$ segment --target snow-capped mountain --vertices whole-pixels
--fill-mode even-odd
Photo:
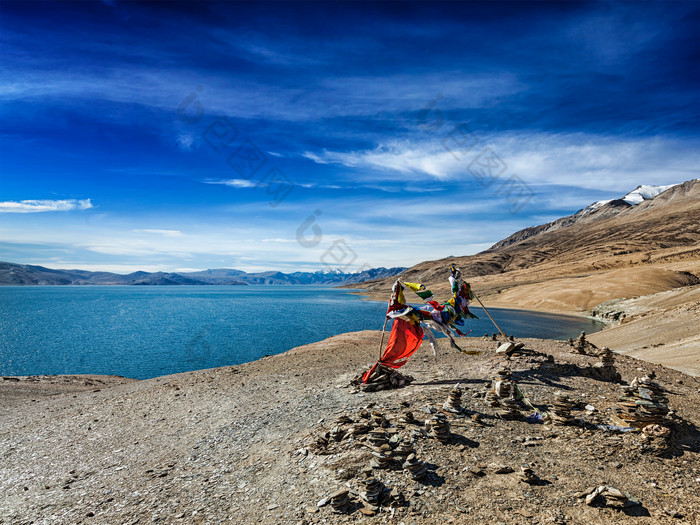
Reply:
[[[669,185],[662,185],[658,186],[650,185],[640,185],[619,199],[631,205],[635,205],[647,200],[653,199],[653,198],[667,190],[678,185],[679,184],[673,184]],[[616,199],[609,199],[595,202],[586,208],[594,210],[611,202]]]
[[[646,201],[653,199],[667,190],[680,185],[678,184],[660,186],[646,185],[641,185],[620,198],[597,201],[569,216],[563,217],[546,224],[526,228],[517,232],[493,245],[490,250],[502,248],[522,241],[538,234],[556,230],[577,224],[593,222],[599,220],[612,217],[625,210]]]
[[[646,185],[640,185],[634,190],[625,195],[622,199],[632,205],[641,203],[643,201],[652,199],[661,193],[679,184],[673,184],[671,185],[660,186]]]

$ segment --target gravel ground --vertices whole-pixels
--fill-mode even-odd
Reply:
[[[642,450],[640,434],[596,430],[591,424],[610,422],[611,407],[619,398],[620,384],[598,379],[592,366],[597,357],[574,354],[565,342],[533,339],[522,340],[535,354],[506,360],[495,352],[497,342],[469,337],[464,346],[484,352],[470,357],[443,348],[437,360],[423,347],[401,371],[416,378],[409,387],[366,394],[348,386],[352,378],[375,360],[380,333],[369,331],[341,335],[248,364],[137,381],[114,377],[76,376],[2,379],[0,387],[0,523],[132,524],[141,523],[355,523],[562,523],[700,523],[700,381],[688,375],[626,356],[616,356],[616,367],[624,382],[654,371],[660,384],[670,391],[672,448],[664,458]],[[361,436],[318,447],[316,441],[335,426],[339,415],[360,421],[363,409],[384,414],[393,432],[414,433],[416,456],[428,464],[428,475],[421,481],[412,480],[398,465],[374,472],[387,491],[396,488],[408,503],[395,508],[383,506],[375,516],[366,516],[358,507],[361,473],[372,457]],[[548,411],[556,391],[564,392],[577,402],[576,425],[562,426],[500,419],[481,396],[504,363],[510,366],[521,390],[536,407]],[[457,383],[462,389],[466,417],[449,416],[453,436],[444,444],[425,434],[422,426],[401,424],[399,417],[410,409],[419,421],[430,417]],[[613,485],[642,503],[631,507],[588,506],[577,496],[598,485]],[[335,514],[323,500],[345,486],[354,503],[347,514]],[[526,462],[540,480],[529,484],[520,480],[520,467]],[[470,417],[477,414],[484,423],[478,424]],[[497,473],[502,466],[515,472]]]

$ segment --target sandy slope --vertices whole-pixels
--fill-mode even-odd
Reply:
[[[401,370],[416,376],[416,383],[404,389],[357,395],[347,386],[351,377],[375,359],[379,332],[360,332],[343,335],[240,366],[194,372],[135,382],[116,378],[101,384],[85,385],[81,378],[0,380],[0,524],[51,523],[70,524],[205,523],[237,522],[242,524],[385,523],[407,524],[447,523],[664,524],[700,524],[700,391],[700,382],[681,373],[619,355],[616,366],[625,381],[654,370],[661,384],[672,391],[670,405],[679,418],[672,457],[662,458],[640,452],[638,436],[587,429],[580,426],[562,427],[501,420],[480,397],[504,361],[494,353],[495,342],[469,337],[467,347],[484,350],[480,356],[467,356],[443,349],[437,363],[424,348]],[[409,502],[407,506],[381,512],[378,517],[333,514],[328,506],[317,507],[317,502],[345,485],[359,492],[358,470],[367,466],[371,455],[360,439],[344,440],[316,453],[310,444],[330,429],[340,414],[357,420],[363,406],[384,413],[398,431],[405,433],[397,417],[410,409],[419,419],[427,417],[426,407],[441,405],[450,389],[458,383],[464,388],[463,404],[471,413],[480,413],[486,426],[475,425],[470,418],[451,418],[453,437],[447,445],[417,433],[415,445],[419,457],[429,463],[430,475],[422,482],[413,481],[400,469],[381,470],[375,474],[387,486],[399,489]],[[584,422],[608,421],[611,408],[619,396],[619,385],[589,376],[595,357],[572,354],[564,342],[526,339],[527,347],[543,354],[515,359],[508,363],[525,394],[541,409],[548,410],[555,391],[564,391],[582,403],[574,414]],[[611,484],[641,500],[642,506],[626,510],[585,506],[575,494],[598,484]],[[543,483],[530,486],[517,479],[521,463],[529,463]],[[496,465],[512,467],[516,473],[496,474]],[[582,409],[587,403],[595,407],[593,413]]]
[[[700,377],[700,290],[700,286],[695,286],[672,290],[628,300],[613,301],[598,308],[602,312],[622,312],[626,314],[622,322],[590,337],[595,344],[609,346],[619,352],[676,369]]]

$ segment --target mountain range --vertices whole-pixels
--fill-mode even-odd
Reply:
[[[59,270],[38,266],[0,262],[0,285],[247,285],[251,284],[266,285],[340,285],[361,283],[368,280],[379,279],[396,275],[406,269],[401,267],[391,268],[374,268],[355,273],[346,273],[339,271],[298,272],[286,273],[272,271],[256,273],[250,273],[233,269],[211,269],[202,271],[181,273],[139,271],[124,275],[107,272],[93,272],[81,270]]]

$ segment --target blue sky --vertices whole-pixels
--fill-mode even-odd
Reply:
[[[696,2],[665,2],[271,3],[138,3],[114,1],[73,3],[0,2],[0,260],[54,267],[130,272],[137,269],[177,271],[227,267],[251,271],[408,266],[424,260],[478,252],[519,229],[569,214],[597,200],[619,197],[640,184],[668,185],[700,176],[700,5]]]

